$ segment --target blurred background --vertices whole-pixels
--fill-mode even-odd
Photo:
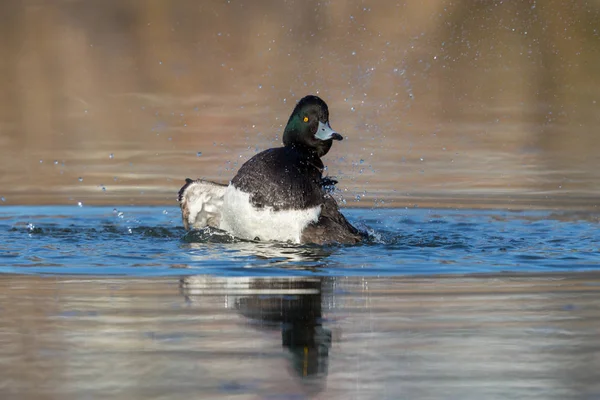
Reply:
[[[261,150],[280,145],[283,128],[295,103],[306,94],[318,94],[329,104],[332,126],[347,137],[324,158],[328,174],[339,178],[340,195],[347,206],[421,206],[539,208],[595,208],[600,192],[600,1],[551,0],[541,1],[390,1],[116,0],[3,0],[0,6],[0,204],[149,204],[176,205],[176,193],[187,177],[227,182],[243,162]]]

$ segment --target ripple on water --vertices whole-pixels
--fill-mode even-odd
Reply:
[[[351,221],[369,234],[364,242],[353,246],[342,245],[320,246],[257,242],[237,239],[225,232],[213,228],[186,232],[181,226],[178,210],[150,207],[133,207],[117,210],[101,207],[9,207],[0,208],[0,256],[4,261],[0,267],[1,273],[125,275],[146,276],[208,273],[219,275],[290,275],[307,274],[330,275],[382,275],[476,273],[508,271],[587,270],[600,268],[597,228],[598,216],[568,218],[568,213],[406,209],[353,209],[344,211]]]

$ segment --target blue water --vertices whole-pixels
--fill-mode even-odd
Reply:
[[[179,208],[133,207],[5,206],[0,208],[0,273],[39,274],[75,274],[145,276],[210,274],[222,276],[309,275],[361,276],[559,271],[576,271],[600,269],[600,214],[538,211],[518,212],[503,211],[416,209],[353,209],[344,211],[350,221],[369,232],[369,240],[363,244],[351,246],[299,246],[286,244],[245,242],[214,232],[185,232],[181,226]]]

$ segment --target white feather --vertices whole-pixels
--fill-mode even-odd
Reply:
[[[220,228],[227,231],[237,237],[252,240],[257,237],[264,241],[290,241],[294,243],[300,243],[302,231],[310,223],[317,222],[321,211],[321,205],[303,210],[294,210],[274,211],[270,206],[258,209],[251,204],[249,194],[239,190],[230,184],[224,192],[221,214]]]
[[[221,219],[221,209],[223,205],[223,197],[225,192],[226,186],[207,181],[197,180],[190,184],[184,191],[182,195],[181,202],[182,213],[186,229],[194,228],[199,229],[207,226],[219,228]]]

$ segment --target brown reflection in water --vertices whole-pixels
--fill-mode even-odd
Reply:
[[[405,278],[298,278],[292,279],[192,277],[183,279],[181,288],[175,278],[151,279],[83,279],[0,276],[0,392],[2,399],[74,398],[215,398],[235,396],[250,398],[305,396],[327,399],[396,397],[400,393],[409,398],[491,398],[575,399],[596,398],[600,392],[600,349],[597,338],[600,331],[599,278],[598,274],[578,274]],[[269,329],[268,320],[284,329]],[[300,379],[304,374],[316,373],[312,379]]]
[[[19,397],[22,392],[38,399],[55,399],[55,383],[66,375],[67,369],[62,361],[67,354],[63,340],[64,330],[59,319],[52,317],[60,312],[60,305],[54,300],[60,290],[60,284],[39,285],[33,291],[25,281],[9,279],[0,279],[0,311],[2,315],[0,326],[0,396],[4,399],[29,397]],[[19,302],[12,305],[12,301]]]
[[[259,150],[280,144],[281,132],[295,101],[307,93],[320,93],[330,104],[333,126],[348,136],[326,158],[330,174],[339,176],[349,205],[373,205],[376,199],[396,200],[385,205],[444,204],[575,207],[594,206],[598,191],[598,140],[600,73],[600,6],[598,2],[561,1],[500,3],[432,0],[417,3],[349,0],[326,3],[312,2],[197,1],[65,0],[50,2],[28,0],[0,2],[0,194],[10,203],[174,204],[174,195],[186,176],[227,181],[241,164]]]

